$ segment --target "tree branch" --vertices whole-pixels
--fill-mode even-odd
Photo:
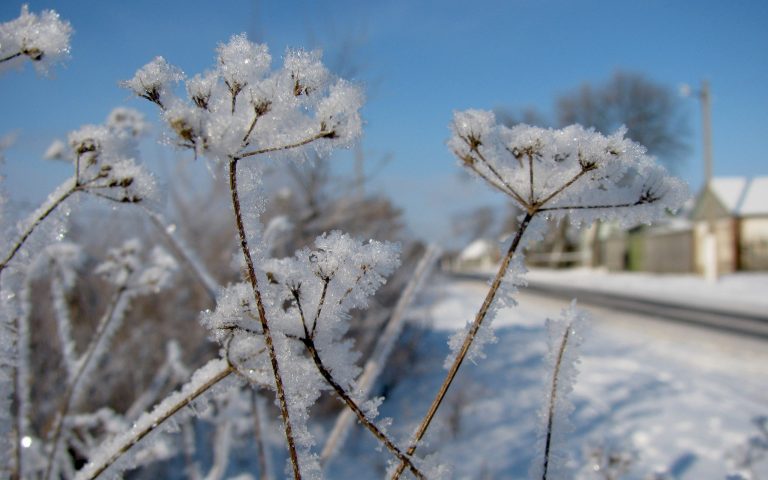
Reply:
[[[555,408],[557,397],[558,380],[564,354],[567,347],[569,335],[572,325],[569,323],[564,331],[563,337],[559,348],[553,373],[548,410],[548,414],[546,434],[543,469],[542,480],[547,480],[547,476],[551,446],[551,442],[554,418]]]

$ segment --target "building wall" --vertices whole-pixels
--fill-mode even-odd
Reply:
[[[642,246],[643,252],[642,270],[650,272],[659,273],[691,273],[694,268],[694,236],[691,230],[668,232],[650,232],[646,235]]]
[[[745,270],[768,270],[768,218],[762,217],[745,217],[740,222],[740,231],[741,243],[740,258],[741,268]]]
[[[716,238],[717,248],[717,270],[719,274],[732,273],[738,269],[736,251],[737,231],[738,226],[736,220],[731,218],[717,219],[713,223],[713,232]],[[708,222],[697,222],[694,230],[695,254],[695,259],[694,263],[696,272],[702,274],[705,270],[705,257],[706,253],[703,248],[705,236],[708,230]]]

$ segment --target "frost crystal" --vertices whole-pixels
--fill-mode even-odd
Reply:
[[[467,170],[507,195],[525,211],[531,214],[543,213],[550,218],[561,218],[568,214],[573,224],[588,224],[596,220],[615,220],[624,225],[647,223],[664,215],[667,211],[679,208],[689,195],[682,181],[672,177],[646,153],[644,148],[625,137],[626,129],[622,128],[612,135],[606,136],[576,124],[558,130],[519,125],[511,128],[497,124],[493,112],[470,110],[455,113],[451,127],[452,135],[448,145]]]
[[[0,72],[8,65],[18,64],[25,58],[31,60],[39,73],[46,74],[51,66],[67,58],[70,50],[69,44],[72,28],[68,22],[61,20],[56,12],[51,10],[45,10],[39,16],[29,12],[28,5],[22,5],[20,17],[0,25]]]
[[[197,75],[186,81],[187,99],[174,96],[170,85],[184,76],[160,57],[139,70],[134,78],[121,84],[139,96],[154,102],[163,109],[163,116],[174,143],[211,159],[223,161],[260,154],[289,154],[301,156],[305,146],[311,145],[322,154],[331,148],[348,145],[361,134],[360,110],[363,98],[359,88],[347,82],[333,78],[322,63],[320,52],[287,51],[282,69],[270,71],[271,57],[266,46],[252,43],[243,35],[235,35],[227,43],[219,46],[216,66],[213,70]]]
[[[548,334],[547,378],[546,382],[547,390],[542,400],[540,432],[536,460],[531,469],[531,478],[570,478],[571,474],[567,467],[567,458],[562,447],[572,427],[568,419],[573,409],[569,396],[572,391],[578,371],[577,366],[584,332],[588,328],[589,318],[586,312],[577,308],[574,300],[569,307],[563,310],[558,320],[547,319],[546,326]]]

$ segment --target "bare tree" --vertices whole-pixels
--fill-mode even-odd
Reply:
[[[687,124],[684,109],[674,89],[651,80],[642,74],[629,72],[616,71],[607,82],[596,85],[585,83],[576,89],[559,97],[556,103],[557,122],[561,126],[577,123],[594,128],[604,134],[610,134],[622,125],[628,128],[627,136],[646,147],[648,151],[672,167],[686,149]]]

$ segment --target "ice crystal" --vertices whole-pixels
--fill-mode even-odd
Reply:
[[[21,62],[25,59],[31,60],[39,73],[46,74],[52,65],[60,62],[68,57],[70,49],[69,41],[73,30],[69,23],[60,19],[59,15],[54,10],[45,10],[39,15],[30,12],[26,4],[21,7],[20,17],[0,25],[0,61],[0,71],[7,66],[12,66]]]
[[[626,129],[622,128],[608,137],[576,124],[562,129],[545,129],[521,124],[511,128],[497,124],[493,112],[469,110],[455,113],[451,127],[452,135],[448,144],[463,166],[473,174],[507,195],[524,211],[533,214],[540,213],[549,218],[562,218],[567,214],[575,225],[587,225],[596,220],[614,220],[623,225],[648,223],[681,206],[688,196],[687,189],[681,181],[669,175],[664,168],[645,152],[645,148],[625,138]]]

